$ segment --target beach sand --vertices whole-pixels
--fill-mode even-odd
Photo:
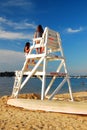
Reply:
[[[0,98],[0,130],[87,130],[87,115],[82,115],[68,114],[58,113],[50,112],[38,111],[34,111],[26,110],[22,108],[19,108],[7,105],[7,101],[9,97],[10,96],[4,96]],[[75,101],[80,102],[87,102],[87,92],[76,92],[78,93],[73,93],[74,99]],[[24,98],[39,99],[40,97],[39,95],[35,94],[22,94],[18,97]],[[59,94],[55,96],[56,98],[56,100],[67,100],[69,99],[69,95],[67,94]]]

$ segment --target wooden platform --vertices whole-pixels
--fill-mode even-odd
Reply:
[[[75,102],[67,101],[62,101],[50,100],[52,101],[48,100],[44,100],[40,101],[42,100],[28,99],[9,99],[7,102],[8,105],[13,105],[11,106],[19,107],[30,110],[40,110],[50,112],[58,112],[63,113],[78,114],[87,115],[87,102],[77,102],[73,101]]]

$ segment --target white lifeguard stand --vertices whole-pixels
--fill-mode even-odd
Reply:
[[[46,27],[44,31],[43,36],[41,38],[37,38],[33,39],[33,44],[30,48],[30,52],[29,53],[26,57],[26,59],[24,63],[23,67],[21,71],[16,71],[15,81],[14,84],[12,93],[12,97],[17,98],[18,95],[20,91],[25,85],[30,78],[34,75],[35,75],[40,79],[42,83],[41,96],[41,100],[43,100],[48,93],[48,92],[52,86],[55,80],[58,76],[62,76],[63,78],[63,80],[58,84],[56,88],[49,97],[50,100],[55,96],[65,83],[66,82],[67,82],[70,95],[71,100],[73,101],[73,99],[71,87],[70,81],[66,66],[65,59],[62,48],[60,36],[58,32],[52,30],[47,27]],[[50,61],[54,62],[54,61],[58,62],[58,65],[55,72],[51,72],[50,74],[52,77],[52,79],[47,87],[46,86],[45,80],[46,80],[47,71],[46,69],[49,62],[52,62]],[[33,50],[36,50],[36,48],[40,48],[43,47],[44,49],[44,51],[40,54],[35,54],[34,55]],[[28,60],[34,59],[36,63],[37,64],[29,63],[28,64]],[[31,70],[26,71],[26,69],[25,69],[27,64],[30,66],[28,67],[32,66]],[[38,40],[41,42],[39,44],[35,44],[35,41]],[[21,79],[23,79],[23,75],[27,75],[24,81]]]

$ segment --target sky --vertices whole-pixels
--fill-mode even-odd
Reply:
[[[65,55],[68,72],[73,75],[73,74],[77,75],[81,74],[83,75],[87,75],[87,0],[42,0],[44,1],[38,0],[0,0],[0,72],[11,71],[20,70],[22,67],[25,59],[23,49],[26,42],[29,41],[32,45],[32,41],[34,33],[38,24],[42,24],[43,28],[48,27],[60,33],[61,38],[62,42],[62,46],[64,51],[64,55]]]

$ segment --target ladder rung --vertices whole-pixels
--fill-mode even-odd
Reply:
[[[13,90],[14,89],[18,88],[20,87],[14,86]]]

